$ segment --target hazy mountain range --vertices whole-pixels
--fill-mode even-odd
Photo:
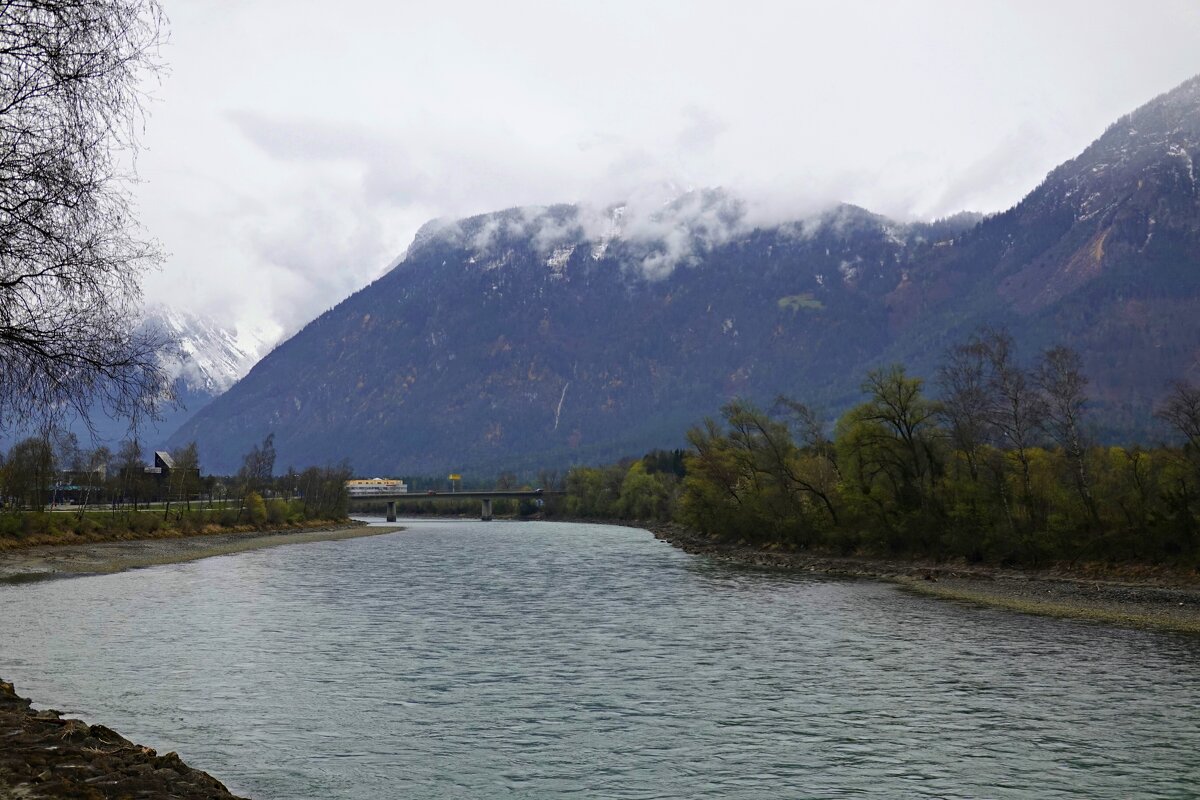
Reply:
[[[1092,385],[1097,433],[1111,439],[1150,435],[1150,410],[1169,380],[1200,376],[1200,205],[1194,160],[1200,159],[1200,79],[1196,77],[1116,122],[1076,158],[1058,167],[1013,209],[985,218],[967,214],[933,223],[901,224],[850,205],[805,220],[759,225],[741,200],[719,190],[688,193],[655,213],[633,217],[624,206],[522,208],[425,226],[394,268],[277,347],[225,393],[200,409],[171,438],[172,444],[197,439],[207,470],[231,472],[251,445],[273,431],[281,467],[349,459],[361,473],[401,474],[522,469],[604,460],[682,443],[686,428],[736,395],[767,402],[780,392],[823,406],[832,416],[858,400],[857,387],[869,367],[898,360],[930,378],[942,352],[983,323],[1009,326],[1030,360],[1044,347],[1061,342],[1081,351]],[[224,356],[195,360],[225,376],[254,356],[234,347]]]
[[[80,420],[73,421],[69,427],[86,447],[93,443],[115,449],[121,440],[136,436],[148,454],[190,417],[231,387],[257,363],[276,341],[270,328],[226,327],[212,319],[172,306],[153,304],[144,309],[143,325],[165,332],[175,341],[177,347],[163,356],[164,366],[171,378],[178,403],[176,407],[164,406],[161,419],[144,421],[137,431],[130,431],[127,420],[107,418],[100,410],[92,414],[93,432]],[[32,431],[15,429],[6,431],[0,438],[0,447],[7,447]]]

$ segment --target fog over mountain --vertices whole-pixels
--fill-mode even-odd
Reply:
[[[281,461],[298,466],[348,457],[360,471],[395,474],[546,466],[607,459],[682,443],[685,429],[735,395],[769,403],[779,392],[823,406],[831,416],[854,402],[865,370],[897,359],[930,378],[943,351],[983,324],[1008,325],[1031,360],[1041,348],[1060,343],[1079,349],[1094,386],[1096,432],[1110,440],[1149,434],[1150,408],[1169,380],[1194,376],[1200,366],[1200,200],[1193,161],[1200,156],[1200,78],[1194,78],[1117,121],[1077,157],[1058,166],[1013,209],[986,218],[963,213],[936,223],[903,223],[845,204],[789,222],[766,222],[751,202],[721,188],[688,192],[659,207],[626,204],[523,207],[423,226],[396,267],[286,341],[172,437],[178,443],[196,438],[215,469],[232,469],[249,445],[273,432]]]
[[[688,191],[718,186],[743,199],[761,227],[802,219],[842,201],[903,221],[927,221],[965,209],[994,214],[1013,205],[1055,165],[1079,152],[1117,115],[1195,72],[1200,42],[1200,5],[1180,0],[1153,3],[981,0],[974,2],[735,3],[724,0],[547,4],[523,0],[500,4],[453,0],[430,7],[348,0],[332,15],[326,3],[251,0],[214,6],[209,0],[172,0],[172,41],[162,54],[171,68],[154,87],[136,193],[144,222],[171,257],[146,286],[150,298],[172,304],[185,297],[188,308],[229,328],[270,323],[290,333],[382,274],[426,221],[557,202],[654,209]]]

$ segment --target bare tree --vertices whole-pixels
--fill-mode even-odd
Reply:
[[[1184,436],[1186,443],[1193,452],[1200,453],[1200,388],[1186,382],[1177,382],[1172,385],[1172,390],[1156,410],[1155,415],[1172,426]]]
[[[988,388],[991,425],[998,433],[1002,446],[1014,452],[1020,466],[1024,502],[1033,522],[1040,522],[1041,510],[1036,504],[1032,481],[1030,451],[1037,446],[1046,413],[1045,402],[1028,372],[1017,363],[1013,338],[1005,330],[985,330],[978,339],[987,355],[989,364]]]
[[[107,446],[99,446],[85,456],[84,463],[85,476],[84,493],[78,514],[82,518],[91,498],[92,491],[98,478],[106,483],[108,462],[111,460],[112,454]]]
[[[1099,517],[1092,493],[1086,461],[1086,443],[1081,425],[1082,416],[1087,400],[1086,392],[1087,378],[1083,375],[1081,359],[1075,351],[1064,346],[1058,346],[1045,351],[1035,374],[1036,381],[1043,394],[1045,414],[1044,429],[1062,448],[1072,465],[1073,479],[1078,493],[1093,521],[1098,524]]]
[[[187,510],[191,511],[190,500],[199,479],[199,465],[198,448],[195,441],[191,441],[185,446],[173,449],[171,453],[173,464],[169,474],[168,490],[164,512],[164,518],[168,517],[171,500],[177,499],[184,504]]]
[[[140,444],[136,439],[122,441],[120,445],[116,458],[118,477],[117,485],[118,493],[114,495],[114,512],[118,501],[123,505],[128,499],[132,497],[133,510],[137,512],[138,504],[145,480],[145,476]]]
[[[1171,391],[1155,411],[1155,416],[1171,425],[1185,438],[1182,453],[1186,463],[1190,463],[1193,481],[1200,483],[1200,387],[1181,381],[1173,384]]]
[[[133,418],[153,414],[169,388],[157,355],[167,343],[162,334],[139,329],[140,276],[158,261],[157,248],[139,238],[127,190],[142,113],[141,80],[157,69],[156,51],[164,36],[164,19],[157,0],[10,0],[0,3],[0,428],[76,413],[86,420],[97,406],[106,414]]]
[[[966,457],[970,478],[978,480],[980,452],[992,436],[992,424],[993,410],[988,389],[989,364],[987,346],[977,337],[947,350],[938,372],[938,382],[941,392],[941,414],[947,425],[954,445]]]
[[[269,489],[273,480],[275,459],[274,432],[266,436],[261,446],[257,445],[252,446],[251,450],[243,457],[243,464],[238,473],[238,481],[242,488],[243,495],[252,491],[262,494]]]
[[[774,413],[783,415],[788,418],[789,428],[793,430],[803,446],[832,459],[833,443],[828,434],[825,419],[821,410],[779,394],[772,409]]]

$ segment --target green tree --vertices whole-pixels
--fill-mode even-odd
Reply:
[[[579,467],[570,469],[565,480],[567,495],[565,506],[568,515],[589,518],[619,517],[618,502],[622,484],[626,471],[620,464],[605,468]]]
[[[940,449],[941,432],[936,424],[940,410],[939,405],[924,397],[920,378],[909,378],[901,365],[871,371],[861,386],[869,400],[850,411],[839,421],[837,431],[838,460],[849,487],[858,496],[854,506],[874,518],[888,548],[894,550],[910,547],[927,548],[941,511],[935,489],[944,465]]]
[[[617,511],[622,518],[640,520],[657,520],[664,521],[670,518],[674,497],[676,480],[672,473],[656,472],[648,472],[645,463],[640,460],[630,466],[622,482],[616,505]]]
[[[252,524],[257,525],[262,525],[267,519],[267,508],[264,500],[257,492],[251,491],[246,494],[244,500],[244,506],[247,517]]]
[[[689,431],[688,438],[694,451],[685,462],[686,473],[679,500],[679,512],[683,521],[708,532],[722,532],[745,539],[775,541],[801,546],[813,545],[838,518],[836,503],[836,466],[828,457],[814,450],[801,450],[792,438],[787,423],[770,417],[747,402],[736,400],[721,409],[727,431],[711,419]]]

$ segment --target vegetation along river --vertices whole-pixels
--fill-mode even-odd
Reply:
[[[585,524],[425,521],[380,537],[282,547],[103,576],[0,586],[0,672],[37,703],[113,727],[129,738],[181,756],[252,798],[700,798],[1196,798],[1200,786],[1200,639],[964,606],[910,594],[892,585],[747,570],[682,553],[638,530]]]

